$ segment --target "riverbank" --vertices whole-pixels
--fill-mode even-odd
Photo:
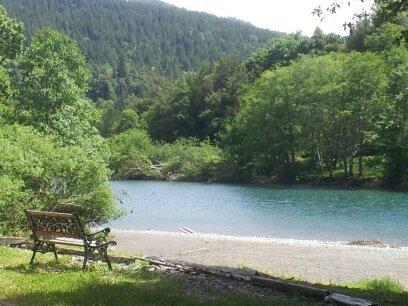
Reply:
[[[339,242],[307,241],[284,239],[240,237],[198,234],[186,234],[166,232],[146,231],[132,231],[112,230],[118,244],[117,251],[124,253],[137,253],[152,257],[153,256],[211,266],[238,267],[245,267],[277,276],[293,277],[312,282],[321,282],[329,284],[341,284],[358,281],[364,279],[375,279],[387,277],[400,281],[403,285],[408,286],[408,277],[406,270],[408,263],[408,247],[373,247],[349,245]]]
[[[131,181],[146,181],[169,182],[201,183],[216,184],[224,184],[249,186],[270,188],[282,186],[287,186],[303,188],[317,188],[340,189],[353,189],[380,190],[396,192],[408,192],[408,184],[398,185],[388,185],[384,183],[384,181],[378,178],[324,178],[312,180],[299,181],[291,182],[275,180],[264,180],[242,181],[218,180],[210,180],[206,179],[200,180],[193,180],[183,179],[176,175],[161,179],[154,180],[150,179],[140,179],[128,180]],[[119,182],[124,180],[118,179],[113,181]]]

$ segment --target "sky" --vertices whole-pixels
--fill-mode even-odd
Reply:
[[[304,34],[311,36],[318,25],[325,33],[332,32],[344,35],[348,34],[344,30],[343,25],[345,21],[352,21],[353,14],[362,8],[370,10],[373,0],[366,0],[365,4],[358,0],[350,1],[354,4],[350,8],[346,5],[336,14],[322,22],[318,17],[312,15],[312,10],[320,5],[324,7],[333,2],[333,0],[162,0],[162,1],[191,10],[208,13],[223,17],[234,17],[251,23],[258,27],[289,33],[300,31]]]

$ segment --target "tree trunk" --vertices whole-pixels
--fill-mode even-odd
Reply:
[[[345,156],[344,161],[344,166],[343,164],[344,168],[344,177],[347,177],[348,175],[348,168],[347,159]]]
[[[319,162],[320,170],[320,178],[323,177],[324,171],[324,166],[322,157],[320,153],[319,147],[317,145],[317,154]]]
[[[363,157],[361,152],[359,155],[359,177],[362,177],[363,175]]]
[[[292,174],[291,159],[289,155],[290,154],[286,154],[286,168],[285,166],[286,170],[285,179],[290,182],[291,180],[292,182]]]
[[[329,176],[331,180],[333,177],[333,160],[330,160],[329,165]]]
[[[350,156],[349,159],[349,177],[353,177],[353,170],[354,160],[353,156]]]

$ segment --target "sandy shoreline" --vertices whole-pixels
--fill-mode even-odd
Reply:
[[[348,245],[344,242],[332,242],[253,237],[240,237],[206,234],[189,234],[154,231],[136,231],[112,230],[113,235],[118,243],[117,250],[126,253],[137,253],[146,256],[153,256],[199,264],[230,267],[246,267],[273,274],[277,276],[291,276],[314,282],[318,281],[336,284],[370,278],[390,277],[399,281],[408,287],[408,276],[406,272],[408,267],[408,247],[375,247]]]

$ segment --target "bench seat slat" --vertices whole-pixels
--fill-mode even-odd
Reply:
[[[28,211],[30,215],[35,216],[43,216],[54,217],[63,218],[72,219],[73,217],[73,215],[68,213],[48,212],[42,211]]]
[[[45,238],[50,238],[48,239],[54,238],[60,236],[65,238],[69,238],[78,239],[82,240],[82,234],[78,233],[70,232],[72,233],[66,232],[68,233],[62,233],[45,230],[40,230],[36,229],[35,232],[35,233],[38,237]]]
[[[74,240],[60,239],[57,238],[53,239],[39,239],[39,241],[46,243],[56,244],[67,245],[75,246],[79,246],[83,247],[84,245],[83,241],[81,240]],[[95,242],[88,245],[92,247],[96,246]]]

